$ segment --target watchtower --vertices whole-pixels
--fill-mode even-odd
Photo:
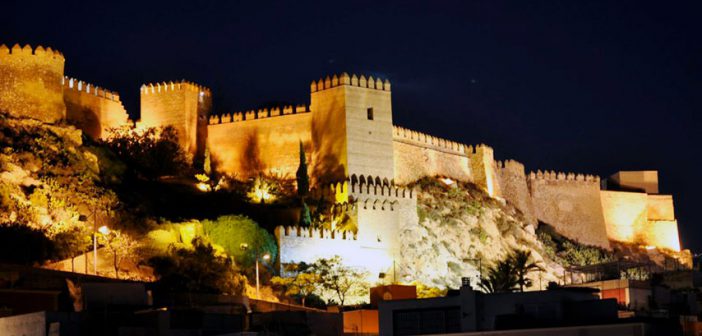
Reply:
[[[392,131],[393,133],[390,82],[370,77],[342,74],[311,82],[312,140],[315,151],[314,174],[321,181],[342,181],[352,174],[377,176],[382,180],[391,181],[394,177]]]
[[[141,85],[141,119],[138,127],[152,127],[173,126],[178,133],[179,143],[184,150],[195,156],[204,153],[208,120],[211,107],[211,93],[208,88],[183,80],[184,81]]]

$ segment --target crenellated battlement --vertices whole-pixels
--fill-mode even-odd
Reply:
[[[493,148],[487,145],[483,144],[479,144],[477,145],[468,145],[466,148],[466,154],[470,156],[473,155],[486,154],[490,154],[491,156],[494,152]]]
[[[119,94],[117,93],[80,80],[66,76],[64,76],[62,80],[62,84],[65,89],[73,90],[81,92],[110,100],[117,102],[121,102]]]
[[[414,189],[396,186],[393,181],[389,181],[386,179],[380,179],[379,177],[365,176],[361,175],[360,177],[354,174],[343,184],[348,188],[351,193],[364,194],[371,196],[380,196],[411,199],[414,198]]]
[[[339,75],[327,76],[311,83],[310,87],[312,93],[336,87],[345,85],[384,91],[391,91],[391,83],[386,78],[384,81],[379,78],[375,78],[371,76],[367,77],[363,75],[358,76],[355,74],[350,75],[344,71],[343,73]]]
[[[600,180],[600,176],[585,174],[578,174],[570,172],[567,173],[563,172],[548,171],[542,172],[541,170],[537,170],[537,172],[533,172],[533,171],[529,173],[529,180],[533,181],[537,181],[541,180],[546,181],[563,181],[574,182],[591,183],[595,183],[599,184]]]
[[[0,62],[8,58],[16,58],[31,57],[44,59],[45,61],[58,62],[62,65],[65,59],[62,53],[49,47],[45,48],[40,45],[35,48],[33,48],[28,44],[23,47],[16,43],[12,48],[8,48],[4,43],[0,47]]]
[[[174,82],[173,81],[157,83],[151,83],[143,84],[140,89],[142,95],[156,94],[180,91],[184,90],[189,91],[195,92],[202,93],[207,96],[211,96],[211,92],[209,88],[203,86],[186,80],[182,80]]]
[[[498,169],[504,169],[516,171],[521,171],[523,172],[525,168],[523,164],[522,163],[515,160],[510,159],[502,161],[500,160],[495,160],[495,164]]]
[[[374,210],[387,211],[395,211],[398,204],[398,200],[391,200],[383,198],[374,198],[366,198],[357,200],[358,206],[363,209],[366,210],[370,209]]]
[[[237,112],[210,116],[209,121],[209,125],[224,124],[228,123],[246,121],[292,115],[296,114],[311,113],[310,108],[304,104],[299,104],[295,106],[284,106],[281,111],[281,107],[265,108],[256,111],[254,110],[250,110],[243,112]]]
[[[17,44],[10,48],[3,44],[0,48],[0,110],[7,112],[14,116],[31,118],[49,123],[53,123],[66,118],[66,107],[63,101],[63,87],[61,83],[64,73],[64,56],[58,51],[40,46],[33,48],[29,45],[21,46]]]
[[[453,141],[437,137],[424,133],[420,132],[397,126],[393,126],[393,140],[406,142],[414,144],[418,144],[425,147],[429,147],[445,151],[462,153],[466,153],[467,146],[463,144]]]
[[[275,229],[275,235],[278,237],[293,237],[317,239],[349,241],[357,241],[357,234],[349,231],[342,231],[296,226],[277,226]]]

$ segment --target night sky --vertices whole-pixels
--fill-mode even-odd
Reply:
[[[683,246],[702,251],[702,229],[699,221],[702,198],[701,118],[702,104],[702,2],[582,1],[472,1],[380,4],[376,2],[347,1],[344,6],[327,3],[254,1],[258,6],[229,4],[222,1],[145,1],[135,4],[94,1],[70,4],[53,1],[47,4],[27,0],[1,3],[0,42],[50,46],[66,54],[66,74],[119,92],[130,114],[137,115],[140,84],[186,78],[214,89],[216,113],[232,112],[279,103],[309,103],[309,82],[322,76],[345,71],[379,76],[392,82],[394,124],[469,144],[485,143],[494,147],[496,159],[515,159],[524,163],[528,170],[544,169],[597,174],[604,177],[619,170],[659,169],[662,193],[674,193]]]

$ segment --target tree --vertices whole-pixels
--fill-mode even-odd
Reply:
[[[320,285],[320,279],[319,275],[312,273],[297,273],[294,277],[285,277],[285,278],[276,276],[271,279],[271,284],[275,287],[281,288],[285,296],[299,296],[304,307],[306,299],[317,290]]]
[[[520,290],[523,292],[525,287],[532,287],[532,282],[527,276],[530,272],[543,270],[537,263],[532,260],[532,256],[531,251],[527,250],[516,250],[511,254],[509,258],[513,268]]]
[[[302,206],[300,210],[300,218],[299,225],[303,227],[307,227],[311,226],[312,222],[312,220],[311,213],[309,208],[304,200],[302,200]]]
[[[364,281],[366,274],[355,269],[343,265],[341,257],[335,256],[328,259],[322,258],[318,259],[315,263],[311,265],[311,271],[315,273],[319,276],[321,285],[324,289],[331,291],[338,299],[339,304],[342,308],[347,298],[351,295],[357,294],[368,288],[368,284]]]
[[[309,179],[306,158],[302,141],[300,141],[299,146],[299,166],[296,173],[297,187],[298,196],[303,197],[307,196],[309,189]]]
[[[158,284],[168,291],[177,292],[192,292],[240,295],[244,292],[246,285],[246,277],[239,272],[230,258],[217,255],[212,245],[204,241],[200,236],[192,240],[192,248],[172,246],[167,254],[153,257],[149,259],[148,263],[153,269],[158,278]]]
[[[99,234],[98,236],[102,243],[113,258],[113,265],[115,273],[115,277],[119,280],[119,266],[123,260],[134,253],[138,246],[138,242],[128,235],[116,230],[112,230],[105,234]]]
[[[212,177],[212,176],[211,153],[209,147],[209,145],[206,145],[204,156],[203,171],[208,177]]]
[[[154,179],[166,175],[190,175],[190,165],[188,156],[179,144],[177,130],[171,126],[160,128],[148,128],[142,131],[130,129],[114,129],[106,142],[109,148],[124,162],[132,169],[142,176],[148,179]]]
[[[510,292],[514,291],[514,290],[518,284],[518,280],[514,273],[514,269],[509,256],[504,259],[499,261],[494,265],[488,267],[486,275],[480,279],[479,286],[487,293]]]
[[[45,261],[51,258],[54,249],[53,242],[40,230],[21,224],[0,224],[0,262],[28,265]]]
[[[54,236],[53,240],[56,252],[56,257],[60,259],[64,259],[71,258],[71,271],[75,272],[74,260],[78,256],[88,251],[91,244],[91,235],[81,226],[74,226],[69,229],[58,233]]]
[[[204,235],[210,239],[213,243],[222,247],[229,256],[233,257],[237,264],[243,267],[249,268],[254,265],[256,258],[260,258],[266,254],[270,255],[270,260],[275,260],[277,253],[277,245],[272,235],[260,227],[256,222],[245,216],[238,215],[220,216],[214,221],[208,220],[204,220],[202,224]]]

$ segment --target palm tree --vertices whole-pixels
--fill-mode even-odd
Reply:
[[[511,262],[511,258],[509,257],[499,261],[494,265],[487,268],[486,277],[481,278],[479,285],[486,293],[512,292],[518,284],[518,279],[514,270],[514,268]]]
[[[515,250],[509,255],[508,259],[510,264],[517,279],[517,284],[523,293],[525,287],[532,287],[532,280],[526,277],[530,272],[543,270],[544,269],[532,260],[532,254],[530,250]]]

